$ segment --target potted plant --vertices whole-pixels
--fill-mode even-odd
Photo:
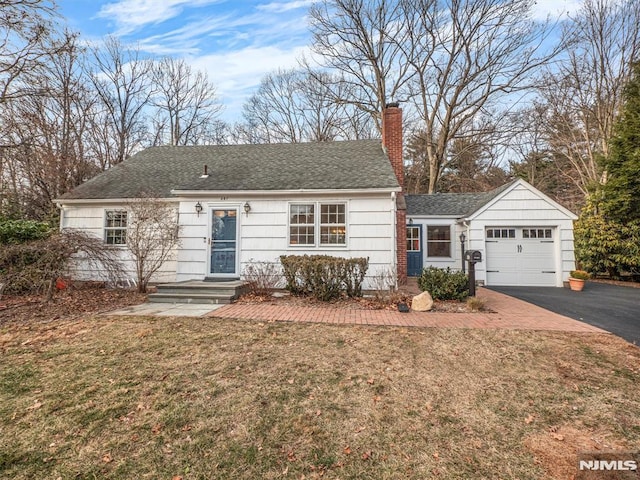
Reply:
[[[572,270],[570,274],[569,282],[571,290],[578,291],[582,291],[584,287],[585,281],[589,279],[590,277],[589,273],[583,270]]]

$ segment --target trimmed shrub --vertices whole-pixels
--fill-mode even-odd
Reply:
[[[351,297],[362,296],[362,284],[368,268],[368,258],[345,258],[322,255],[289,255],[280,257],[287,290],[296,295],[311,295],[320,300],[327,301],[338,297],[343,293]]]
[[[48,223],[29,220],[6,220],[0,219],[0,244],[21,244],[27,242],[46,238],[50,236],[53,232]]]
[[[428,291],[431,295],[433,299],[444,300],[464,300],[469,296],[468,279],[467,274],[457,271],[453,271],[448,267],[445,269],[434,267],[429,267],[424,269],[418,280],[418,285],[422,291]]]

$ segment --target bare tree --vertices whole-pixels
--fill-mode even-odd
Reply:
[[[504,133],[498,121],[520,98],[519,93],[534,87],[542,67],[559,53],[558,46],[544,47],[549,40],[550,24],[530,20],[532,4],[529,0],[477,0],[437,2],[430,0],[404,1],[409,26],[410,62],[415,72],[411,84],[413,102],[421,119],[421,128],[426,134],[426,153],[429,169],[428,193],[435,192],[440,177],[448,162],[448,150],[454,141],[469,134],[475,135],[479,117],[487,116],[494,119],[495,133],[499,135]]]
[[[126,47],[116,37],[107,37],[103,44],[92,50],[93,69],[89,73],[89,77],[98,95],[104,115],[92,128],[98,138],[92,143],[102,171],[123,161],[138,149],[147,137],[144,110],[150,104],[151,88],[151,61],[142,57],[139,50]]]
[[[399,99],[406,98],[419,121],[416,127],[425,137],[424,145],[427,170],[423,176],[429,179],[427,191],[434,192],[449,158],[447,151],[454,140],[469,134],[475,135],[479,118],[492,117],[494,126],[500,125],[496,118],[504,115],[505,105],[517,103],[520,92],[533,86],[540,68],[558,53],[558,47],[548,48],[550,25],[530,20],[532,4],[531,0],[445,0],[379,0],[368,2],[357,0],[326,0],[311,10],[315,53],[321,57],[323,65],[337,69],[342,75],[341,81],[361,85],[365,92],[351,101],[376,116],[389,98]]]
[[[40,0],[0,0],[0,103],[33,93],[27,80],[49,52],[47,42],[52,29],[51,20],[55,13],[53,2]],[[23,82],[18,87],[14,88],[16,82]]]
[[[373,130],[371,119],[367,114],[348,104],[335,102],[326,85],[332,82],[327,74],[290,69],[277,71],[266,75],[263,79],[257,92],[245,103],[243,113],[245,124],[239,128],[247,143],[270,143],[285,142],[296,143],[306,141],[328,141],[343,139],[369,138]],[[344,90],[347,86],[336,84],[337,88]]]
[[[332,70],[339,75],[317,77],[325,86],[330,95],[330,99],[339,104],[351,104],[366,112],[374,119],[379,131],[381,127],[380,111],[391,100],[404,100],[404,87],[413,74],[405,47],[409,39],[402,2],[382,0],[371,1],[357,0],[324,0],[313,5],[310,11],[310,26],[313,37],[312,50],[319,56],[322,67]],[[306,63],[310,73],[318,72]]]
[[[53,40],[47,60],[33,75],[34,84],[42,90],[42,94],[26,96],[7,103],[2,114],[2,122],[7,128],[7,138],[12,147],[4,150],[3,155],[8,162],[4,174],[11,187],[14,198],[12,202],[20,216],[43,219],[55,214],[53,200],[95,174],[97,169],[85,153],[85,139],[91,113],[94,109],[95,98],[86,87],[86,80],[82,75],[83,50],[78,46],[76,35],[66,32],[59,39]]]
[[[563,170],[567,181],[575,184],[586,198],[593,185],[606,183],[606,174],[599,165],[598,158],[607,155],[615,121],[621,109],[623,87],[629,79],[632,71],[631,65],[640,58],[640,2],[620,0],[586,0],[575,18],[568,22],[564,31],[564,43],[567,53],[551,70],[541,88],[542,103],[537,107],[545,110],[540,118],[544,126],[546,147],[569,167]]]
[[[149,283],[153,275],[175,254],[176,248],[179,244],[179,227],[177,221],[177,210],[174,205],[169,204],[161,199],[151,196],[131,200],[127,206],[128,216],[127,220],[126,247],[131,254],[135,265],[138,287],[138,291],[142,293],[146,292]]]
[[[191,68],[184,60],[167,57],[154,64],[153,70],[154,94],[152,98],[152,103],[156,108],[156,113],[154,117],[154,144],[185,145],[193,145],[202,143],[201,139],[207,135],[222,106],[217,100],[215,87],[209,82],[207,74],[200,71],[193,73]]]

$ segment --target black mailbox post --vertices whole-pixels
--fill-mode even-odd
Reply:
[[[469,279],[469,296],[475,296],[475,264],[482,261],[482,252],[478,250],[467,250],[464,257],[468,263]]]

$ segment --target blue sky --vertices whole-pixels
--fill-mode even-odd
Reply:
[[[230,121],[238,120],[243,102],[252,94],[265,74],[278,68],[295,67],[300,56],[307,51],[310,39],[306,17],[311,1],[209,0],[57,0],[61,12],[72,30],[80,32],[83,40],[97,42],[109,34],[117,35],[124,42],[136,44],[146,53],[159,56],[168,55],[185,59],[195,68],[206,71],[217,89],[218,94],[225,107],[223,118]]]
[[[138,44],[141,50],[152,55],[169,55],[187,60],[193,67],[207,72],[225,108],[222,118],[229,121],[239,120],[242,105],[247,97],[252,94],[265,74],[278,68],[296,67],[299,56],[309,51],[310,38],[306,16],[312,0],[72,0],[56,0],[71,30],[80,32],[84,40],[97,42],[107,34],[117,35],[123,42]],[[537,0],[537,16],[543,18],[549,13],[556,13],[560,10],[573,12],[582,0]]]

